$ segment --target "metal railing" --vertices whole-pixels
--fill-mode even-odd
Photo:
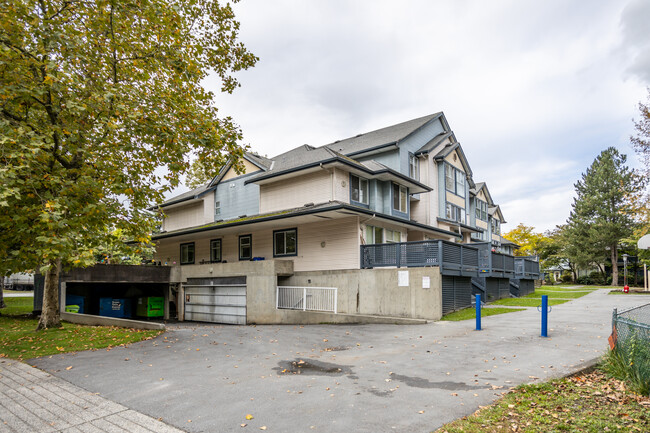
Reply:
[[[610,344],[618,350],[620,354],[625,360],[626,365],[633,370],[632,376],[637,377],[646,384],[650,384],[650,303],[619,312],[615,309],[613,310],[612,325],[612,335],[610,338]]]
[[[289,309],[307,311],[320,311],[337,313],[337,288],[329,287],[310,287],[288,286],[278,286],[276,297],[276,309]]]
[[[449,270],[461,273],[478,273],[478,249],[472,246],[439,240],[430,240],[428,241],[402,242],[386,244],[379,244],[361,245],[361,269],[367,269],[391,266],[400,267],[412,267],[439,266],[444,270]]]
[[[536,257],[515,257],[515,277],[518,279],[538,279],[540,275],[539,263],[536,259]]]
[[[515,257],[501,253],[491,252],[491,261],[489,265],[485,268],[481,268],[481,272],[490,273],[501,273],[504,278],[515,274]]]
[[[361,245],[361,268],[365,269],[377,267],[411,267],[440,266],[444,269],[457,271],[462,273],[478,271],[478,249],[471,246],[440,240],[427,240],[410,242],[379,244]]]

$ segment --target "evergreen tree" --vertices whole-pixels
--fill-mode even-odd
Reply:
[[[577,196],[574,200],[571,213],[567,222],[566,234],[574,263],[578,265],[601,264],[608,255],[612,263],[612,285],[617,285],[618,281],[618,247],[620,240],[630,235],[635,224],[634,201],[643,189],[643,179],[626,166],[626,155],[622,155],[611,146],[599,155],[575,185]]]

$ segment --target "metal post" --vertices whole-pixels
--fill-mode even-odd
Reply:
[[[303,287],[303,311],[307,310],[306,309],[306,287]]]
[[[401,247],[400,243],[395,243],[396,253],[396,262],[397,268],[400,268],[401,266]]]
[[[542,300],[541,311],[542,316],[541,317],[541,336],[544,337],[548,337],[547,333],[547,329],[548,317],[547,318],[548,312],[548,296],[546,295],[542,295],[541,300]]]
[[[476,301],[476,330],[479,331],[481,330],[481,297],[480,293],[475,295]]]

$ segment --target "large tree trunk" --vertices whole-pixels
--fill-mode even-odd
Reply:
[[[0,275],[0,309],[7,307],[4,301],[4,293],[3,295],[4,289],[4,281],[5,277],[2,275]]]
[[[611,285],[613,286],[617,286],[618,284],[618,254],[617,250],[616,245],[612,245],[611,248],[612,273],[612,281]]]
[[[61,327],[60,318],[59,293],[58,289],[59,277],[61,265],[60,259],[57,259],[55,262],[51,263],[48,270],[45,275],[42,311],[38,325],[37,330],[57,327]]]

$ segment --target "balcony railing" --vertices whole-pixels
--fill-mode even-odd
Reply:
[[[441,273],[447,275],[477,276],[478,272],[478,249],[474,247],[440,240],[421,241],[397,243],[361,245],[361,269],[380,267],[414,267],[437,266],[441,267]]]
[[[515,259],[513,256],[505,254],[493,252],[489,250],[482,249],[479,253],[480,272],[482,276],[501,278],[513,278],[515,274]]]
[[[540,273],[539,267],[539,263],[535,257],[515,257],[515,278],[520,279],[539,279]]]

